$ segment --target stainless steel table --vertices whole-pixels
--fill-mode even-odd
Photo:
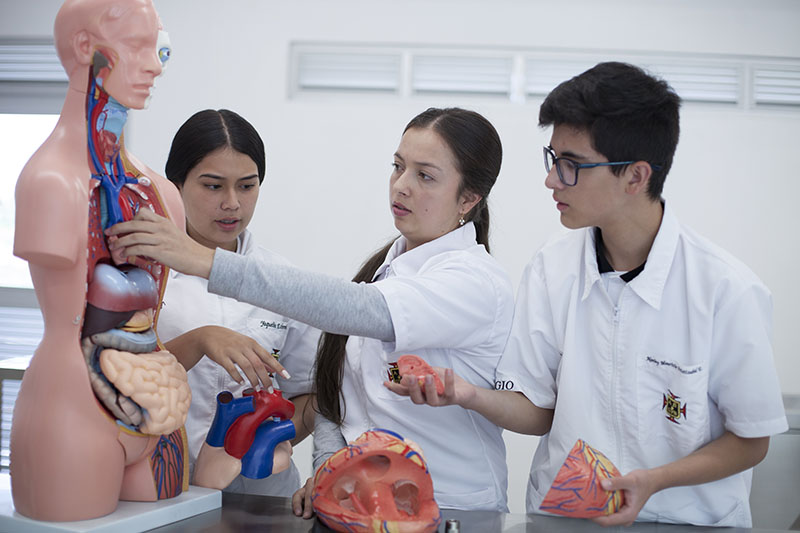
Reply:
[[[231,494],[223,493],[222,508],[153,530],[155,532],[238,532],[257,531],[261,533],[304,533],[329,532],[330,530],[315,519],[307,520],[295,517],[292,512],[289,499],[284,498]],[[463,511],[443,510],[443,520],[454,518],[460,520],[460,533],[532,533],[555,532],[578,533],[591,532],[660,533],[696,533],[700,532],[729,533],[773,533],[787,530],[700,527],[647,523],[639,523],[627,528],[604,528],[586,520],[534,515],[515,514],[481,511]],[[444,533],[444,523],[438,530]]]

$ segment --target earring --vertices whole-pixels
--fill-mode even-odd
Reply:
[[[459,224],[459,226],[463,226],[465,224],[465,220],[463,214],[461,214],[458,222]]]

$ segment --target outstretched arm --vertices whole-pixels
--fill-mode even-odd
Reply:
[[[653,493],[672,487],[701,484],[721,479],[755,466],[766,456],[769,444],[769,437],[752,438],[743,438],[727,431],[720,437],[685,457],[673,462],[651,469],[635,470],[621,477],[606,479],[600,482],[604,490],[623,490],[625,502],[619,511],[611,515],[592,519],[602,526],[629,525],[633,523],[641,509]]]
[[[254,254],[247,256],[204,247],[179,230],[166,219],[146,210],[141,210],[132,221],[120,223],[106,230],[111,250],[121,250],[123,257],[139,256],[151,258],[183,273],[209,279],[208,290],[213,293],[223,295],[264,308],[327,332],[368,337],[390,342],[395,340],[394,328],[388,307],[379,289],[369,284],[362,284],[261,260]]]
[[[426,375],[423,388],[419,384],[415,376],[404,376],[400,384],[385,381],[383,385],[396,394],[410,397],[414,403],[434,406],[457,405],[477,412],[496,425],[515,432],[525,434],[542,435],[550,430],[554,410],[539,408],[520,392],[492,390],[476,386],[455,375],[452,369],[435,368],[434,369],[444,380],[444,394],[438,395],[433,377]]]

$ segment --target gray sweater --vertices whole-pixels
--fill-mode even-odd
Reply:
[[[234,298],[272,311],[327,332],[373,338],[388,342],[395,341],[394,328],[388,307],[381,292],[370,284],[352,282],[326,275],[305,271],[295,267],[271,263],[257,253],[242,255],[217,248],[209,278],[208,291],[220,295]]]

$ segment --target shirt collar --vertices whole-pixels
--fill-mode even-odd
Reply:
[[[630,272],[642,269],[639,273],[628,280],[628,284],[633,291],[647,303],[656,309],[660,308],[663,292],[676,250],[680,234],[680,225],[670,208],[663,202],[663,216],[658,232],[644,264]],[[584,288],[581,299],[587,298],[594,283],[600,280],[600,275],[603,271],[598,263],[598,246],[596,242],[595,231],[591,230],[585,232],[584,253]]]
[[[595,247],[596,257],[599,273],[602,274],[615,271],[613,267],[608,260],[605,251],[605,247],[600,228],[595,227]],[[621,275],[620,278],[627,283],[631,281],[639,275],[645,269],[646,259],[645,262],[633,269]]]
[[[676,252],[680,236],[680,224],[668,205],[664,202],[662,221],[655,239],[647,258],[647,267],[642,274],[630,282],[630,286],[643,300],[656,309],[660,309],[664,289]]]
[[[469,222],[438,238],[416,247],[406,252],[407,240],[401,235],[389,250],[383,263],[376,272],[373,281],[384,277],[389,268],[397,274],[406,275],[412,275],[417,273],[428,259],[443,252],[461,250],[476,245],[476,231],[473,223]]]

